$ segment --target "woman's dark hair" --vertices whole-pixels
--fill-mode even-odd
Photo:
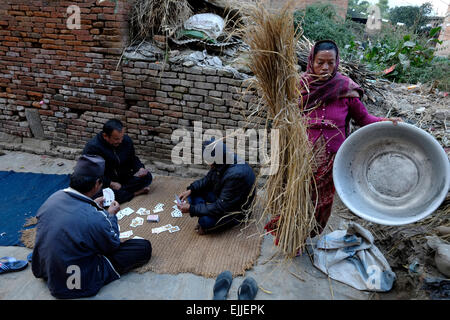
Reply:
[[[325,41],[318,43],[314,48],[314,55],[318,54],[317,53],[317,52],[327,50],[334,50],[336,54],[336,58],[337,57],[338,49],[335,43],[334,43],[330,41]]]
[[[95,186],[97,180],[100,179],[100,182],[103,182],[103,177],[99,177],[85,176],[77,174],[71,174],[70,177],[70,187],[80,192],[81,193],[86,193],[92,190]]]
[[[116,119],[111,119],[106,122],[103,127],[103,134],[104,132],[107,136],[111,136],[111,133],[115,130],[116,130],[120,132],[122,130],[123,126],[122,122]]]

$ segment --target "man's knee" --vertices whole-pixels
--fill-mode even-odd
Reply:
[[[146,187],[147,186],[151,184],[153,178],[151,173],[149,171],[146,176],[143,177],[145,182]]]
[[[199,225],[205,230],[216,227],[217,219],[214,218],[206,215],[204,216],[199,217],[198,222]]]
[[[150,260],[152,253],[152,247],[150,242],[151,241],[143,239],[143,255],[145,260]]]

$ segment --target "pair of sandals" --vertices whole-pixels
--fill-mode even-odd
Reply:
[[[28,266],[28,261],[20,260],[15,259],[17,258],[11,257],[4,257],[0,258],[0,274],[11,272],[15,272],[23,270]]]
[[[227,295],[229,290],[231,286],[232,278],[232,273],[227,270],[218,275],[213,290],[213,300],[226,300]],[[247,277],[240,286],[238,290],[238,300],[254,300],[258,290],[257,282],[251,277]]]

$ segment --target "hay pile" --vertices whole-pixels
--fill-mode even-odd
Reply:
[[[135,0],[131,9],[130,16],[130,36],[132,40],[131,42],[140,41],[151,38],[157,34],[162,34],[168,36],[173,35],[193,13],[192,9],[187,0]]]
[[[313,172],[312,167],[314,156],[308,139],[306,119],[301,116],[298,103],[300,94],[298,89],[299,75],[297,67],[296,44],[298,40],[294,27],[292,13],[287,6],[278,12],[270,13],[260,4],[247,6],[243,9],[250,17],[252,22],[245,30],[245,38],[250,48],[249,67],[256,77],[249,83],[249,89],[256,90],[260,96],[260,101],[255,106],[255,115],[266,115],[266,129],[279,130],[279,141],[271,141],[271,149],[278,143],[279,155],[279,168],[274,174],[270,175],[262,189],[265,193],[263,219],[279,216],[276,230],[279,248],[286,257],[295,257],[298,251],[304,249],[306,239],[315,227],[314,210],[314,205],[311,200]]]

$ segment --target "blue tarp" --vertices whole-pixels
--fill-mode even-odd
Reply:
[[[21,232],[27,219],[36,215],[37,211],[50,195],[59,190],[69,186],[69,175],[25,173],[10,171],[0,171],[0,246],[23,246],[20,240]]]

